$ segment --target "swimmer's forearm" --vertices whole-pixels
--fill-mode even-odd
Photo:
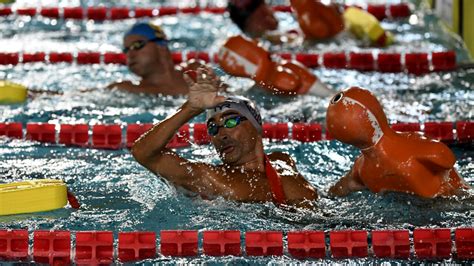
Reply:
[[[182,125],[186,123],[195,116],[200,114],[203,110],[191,108],[188,103],[185,103],[175,114],[157,124],[150,130],[139,138],[134,144],[131,151],[137,161],[144,165],[153,161],[162,154],[162,152],[166,150],[166,146],[171,139]]]

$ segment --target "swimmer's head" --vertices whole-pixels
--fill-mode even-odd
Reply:
[[[243,31],[251,35],[258,37],[262,35],[267,31],[275,30],[278,26],[278,22],[274,16],[273,12],[269,6],[265,4],[264,0],[229,0],[228,6],[228,10],[230,15],[231,20]]]
[[[136,24],[129,29],[124,35],[124,39],[131,35],[138,35],[145,38],[147,40],[145,41],[153,42],[160,45],[165,46],[167,46],[168,42],[166,35],[160,26],[152,23],[150,22],[142,22]]]
[[[150,23],[137,23],[125,33],[123,43],[123,51],[127,58],[127,65],[133,73],[143,78],[152,76],[156,73],[162,72],[164,68],[168,66],[168,62],[172,62],[171,55],[167,45],[168,41],[165,34],[160,26]]]
[[[263,152],[262,135],[262,120],[260,115],[253,102],[243,97],[237,97],[229,97],[222,103],[207,111],[207,126],[209,135],[211,135],[211,141],[223,162],[229,165],[241,165],[253,160],[257,156]]]
[[[244,97],[240,96],[229,96],[224,102],[218,105],[211,109],[207,109],[207,117],[206,121],[209,122],[210,119],[216,116],[216,114],[223,113],[227,111],[234,111],[245,117],[255,128],[259,133],[262,133],[262,119],[260,114],[254,103],[250,100]]]

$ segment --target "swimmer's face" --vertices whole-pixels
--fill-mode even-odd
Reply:
[[[245,32],[253,36],[258,37],[262,36],[265,32],[269,31],[276,30],[278,26],[278,22],[274,15],[272,9],[266,4],[261,4],[248,18],[245,25]]]
[[[254,126],[247,120],[243,120],[236,126],[232,128],[219,127],[219,129],[216,135],[211,137],[211,141],[223,162],[230,165],[240,165],[251,160],[254,156],[256,148],[257,140],[261,138]],[[234,117],[241,116],[238,112],[230,110],[222,113],[218,113],[209,120],[208,123],[215,123],[220,126],[222,126],[226,119]]]
[[[129,49],[126,53],[127,61],[127,65],[131,72],[141,77],[146,76],[153,68],[154,64],[156,64],[158,56],[158,52],[157,45],[153,42],[149,42],[147,38],[140,35],[129,35],[124,38],[124,48]]]

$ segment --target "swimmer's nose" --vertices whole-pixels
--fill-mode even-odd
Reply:
[[[344,97],[344,93],[342,92],[341,92],[337,94],[331,99],[331,104],[336,104],[338,102]]]

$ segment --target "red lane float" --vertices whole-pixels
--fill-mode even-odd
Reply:
[[[376,230],[372,232],[372,246],[375,256],[381,258],[393,258],[408,259],[410,255],[410,249],[409,230]]]
[[[343,258],[358,257],[360,258],[368,256],[368,252],[367,231],[354,231],[344,230],[342,231],[334,231],[330,232],[330,247],[332,254],[334,258]]]
[[[28,259],[29,249],[29,241],[28,243],[29,236],[27,230],[0,230],[0,260],[11,261],[22,261]]]
[[[420,53],[407,53],[403,54],[395,53],[378,53],[376,57],[372,52],[329,52],[321,54],[297,53],[299,54],[281,53],[276,53],[275,55],[287,60],[294,59],[309,68],[324,67],[334,69],[352,69],[362,71],[375,71],[396,73],[405,71],[412,74],[419,75],[425,74],[429,72],[446,71],[451,71],[456,69],[456,55],[454,51],[448,51],[444,52]],[[108,52],[103,53],[95,52],[61,53],[55,52],[38,52],[36,53],[0,53],[0,65],[15,65],[22,63],[42,62],[47,63],[65,63],[90,64],[126,64],[126,57],[124,53]],[[178,64],[193,59],[203,60],[207,63],[217,63],[217,54],[204,51],[178,51],[172,53],[173,63]]]
[[[453,242],[451,238],[451,229],[445,229],[415,229],[411,240],[408,230],[374,230],[370,232],[363,230],[354,230],[333,231],[329,232],[330,254],[326,250],[326,237],[324,231],[291,231],[287,233],[288,238],[287,247],[288,254],[297,259],[316,258],[323,259],[332,256],[333,258],[368,257],[369,244],[367,235],[371,233],[371,246],[375,256],[381,258],[410,259],[410,244],[413,243],[416,257],[420,259],[439,260],[451,257],[451,251],[456,250],[455,258],[461,260],[472,260],[474,256],[474,228],[456,228]],[[74,262],[79,265],[112,264],[115,257],[121,262],[129,262],[155,258],[157,249],[156,232],[118,232],[118,251],[114,252],[114,240],[113,233],[109,231],[77,231],[75,235],[75,245]],[[33,236],[32,257],[36,263],[44,263],[54,265],[66,265],[71,263],[71,231],[55,231],[35,230]],[[160,235],[160,253],[164,256],[199,256],[199,242],[198,231],[168,230],[161,230]],[[216,231],[203,231],[203,246],[202,253],[209,256],[242,256],[240,231]],[[283,231],[254,231],[245,233],[246,256],[281,256],[285,254],[284,250]],[[27,230],[8,230],[2,229],[0,233],[0,260],[11,261],[29,260],[29,235]],[[456,249],[451,249],[454,241]]]
[[[450,229],[415,229],[413,235],[413,239],[415,251],[417,257],[422,259],[431,258],[449,258],[451,255],[451,250],[452,246],[451,235]]]
[[[457,228],[455,231],[455,242],[457,254],[457,258],[462,259],[474,259],[474,228]]]
[[[156,251],[156,232],[119,232],[118,237],[118,258],[121,262],[125,262],[138,261],[155,257]]]
[[[89,126],[85,124],[78,124],[74,125],[64,124],[60,126],[59,137],[59,143],[62,144],[69,146],[81,146],[83,147],[88,146],[89,142]]]
[[[0,123],[0,136],[6,136],[12,138],[17,138],[22,139],[23,137],[23,127],[21,123]]]
[[[240,256],[241,252],[240,231],[234,231],[203,231],[203,250],[204,254],[211,256],[226,256],[230,255],[235,256]]]
[[[204,12],[215,14],[222,14],[227,12],[226,7],[215,7],[211,6],[203,7],[196,6],[192,7],[184,7],[180,8],[175,6],[166,6],[154,8],[144,8],[138,7],[134,8],[124,7],[113,7],[109,8],[103,7],[95,7],[91,6],[86,8],[78,7],[67,7],[63,8],[53,7],[43,7],[39,8],[41,16],[52,18],[77,19],[86,19],[98,21],[111,20],[116,20],[132,18],[151,17],[172,15],[181,14],[190,14],[195,15]],[[366,11],[372,14],[380,20],[387,18],[406,18],[412,13],[408,4],[400,3],[402,4],[382,5],[378,5],[370,4],[365,7]],[[22,8],[13,10],[9,7],[4,7],[0,9],[0,16],[20,15],[33,17],[38,13],[36,8]],[[288,13],[292,12],[291,6],[287,5],[277,5],[272,7],[275,12],[284,12]],[[347,4],[345,8],[350,7]]]
[[[246,252],[247,256],[283,256],[283,233],[279,231],[252,231],[250,232],[246,232],[245,237],[245,242]]]
[[[71,125],[67,124],[59,125],[58,139],[55,124],[35,123],[27,123],[26,128],[26,139],[42,142],[63,144],[69,146],[91,147],[101,149],[119,149],[123,147],[130,148],[136,140],[153,126],[152,124],[128,124],[124,133],[121,125],[92,125],[92,135],[89,134],[89,125],[84,124]],[[474,121],[459,121],[457,122],[427,122],[423,124],[413,123],[399,123],[390,125],[394,130],[402,132],[420,132],[435,139],[449,143],[471,143],[474,138]],[[263,137],[272,141],[296,140],[302,142],[313,142],[332,139],[328,131],[324,129],[322,125],[317,123],[312,124],[298,123],[277,123],[273,124],[263,123]],[[171,148],[189,147],[192,142],[198,145],[210,144],[210,137],[207,132],[207,126],[203,122],[194,124],[187,124],[180,128],[177,133],[170,141],[166,147]],[[23,139],[23,128],[21,123],[0,123],[0,136],[4,136]]]
[[[28,123],[30,124],[27,124],[27,132],[26,139],[31,140],[42,142],[52,143],[56,143],[56,135],[55,126],[56,125],[52,124],[32,123]]]
[[[120,125],[94,125],[92,129],[92,145],[94,148],[113,149],[119,149],[122,144],[122,131]]]
[[[301,231],[299,232],[288,232],[288,251],[291,256],[298,258],[326,258],[326,252],[325,235],[323,231]]]
[[[75,260],[74,262],[79,265],[94,265],[111,264],[114,258],[113,235],[111,231],[81,231],[76,233]]]
[[[71,262],[70,258],[71,254],[71,235],[69,231],[54,231],[38,230],[34,231],[33,252],[33,257],[35,262],[40,263],[52,265],[69,265]]]
[[[160,234],[161,242],[161,253],[165,256],[197,256],[198,252],[198,231],[168,230],[162,230]]]

